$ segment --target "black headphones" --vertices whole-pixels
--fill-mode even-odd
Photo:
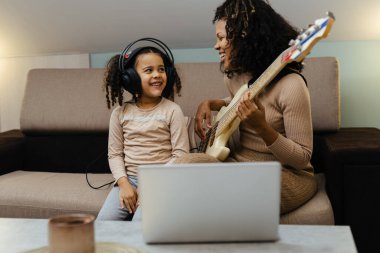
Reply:
[[[134,59],[138,53],[145,49],[155,49],[159,51],[163,57],[165,67],[165,71],[167,76],[167,83],[165,88],[162,94],[167,93],[164,91],[172,90],[174,83],[175,79],[174,58],[172,53],[166,44],[159,40],[154,38],[141,38],[127,45],[122,52],[119,57],[119,70],[121,71],[123,88],[132,94],[135,99],[136,94],[141,93],[141,80],[139,75],[135,70],[133,65]],[[149,46],[139,47],[135,49],[129,53],[130,47],[141,41],[147,41],[153,43],[160,48]]]

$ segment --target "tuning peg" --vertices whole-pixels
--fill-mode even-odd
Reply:
[[[307,38],[307,34],[304,33],[300,35],[296,38],[301,41]]]
[[[307,37],[311,35],[312,34],[312,30],[311,29],[307,29],[309,30],[305,31],[303,35],[307,35],[304,37]]]
[[[291,39],[288,45],[290,46],[294,46],[296,43],[296,41],[292,39],[292,41]]]
[[[301,28],[300,30],[299,28],[299,34],[301,34],[305,32],[307,30],[305,28]]]
[[[314,26],[316,31],[321,29],[322,27],[323,26],[317,24]]]

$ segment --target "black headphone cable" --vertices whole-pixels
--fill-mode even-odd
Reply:
[[[89,167],[102,157],[107,151],[107,149],[105,150],[95,159],[88,164],[85,169],[86,171],[85,176],[86,174],[86,180],[89,186],[94,189],[99,189],[104,187],[107,186],[112,185],[110,184],[114,183],[114,180],[108,183],[106,183],[100,186],[95,186],[91,185],[90,181],[89,183],[88,175],[88,171]]]

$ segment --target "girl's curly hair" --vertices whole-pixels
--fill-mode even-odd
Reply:
[[[129,85],[134,86],[137,93],[135,94],[131,94],[135,103],[142,94],[142,88],[140,79],[137,83],[131,83],[125,84],[122,77],[122,73],[119,66],[120,53],[111,57],[106,66],[105,76],[104,81],[104,85],[106,93],[106,98],[107,106],[109,109],[116,104],[123,105],[123,93],[125,89],[123,85]],[[129,59],[128,63],[125,67],[125,69],[130,68],[135,68],[136,59],[137,59],[139,55],[150,53],[155,53],[161,56],[164,62],[165,67],[167,76],[167,83],[165,88],[163,91],[162,96],[169,99],[174,100],[174,95],[175,93],[179,95],[182,87],[180,78],[174,65],[165,54],[162,53],[159,49],[152,47],[148,47],[141,49],[139,49],[138,53],[134,54],[132,59]],[[168,71],[169,66],[170,64],[170,71]]]
[[[235,74],[248,73],[252,75],[255,81],[283,51],[288,48],[289,40],[297,38],[298,32],[283,17],[273,10],[269,3],[263,0],[227,0],[217,8],[214,16],[213,23],[219,20],[226,19],[226,27],[227,39],[231,46],[231,62],[232,70],[225,72],[229,78]],[[302,63],[296,62],[292,62],[278,74],[277,79],[290,72],[289,70],[301,72],[302,68]]]

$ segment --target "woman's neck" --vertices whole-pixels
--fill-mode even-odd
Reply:
[[[149,109],[154,107],[160,103],[162,99],[162,97],[159,97],[155,98],[142,98],[138,99],[138,100],[136,104],[139,108],[144,109]]]

